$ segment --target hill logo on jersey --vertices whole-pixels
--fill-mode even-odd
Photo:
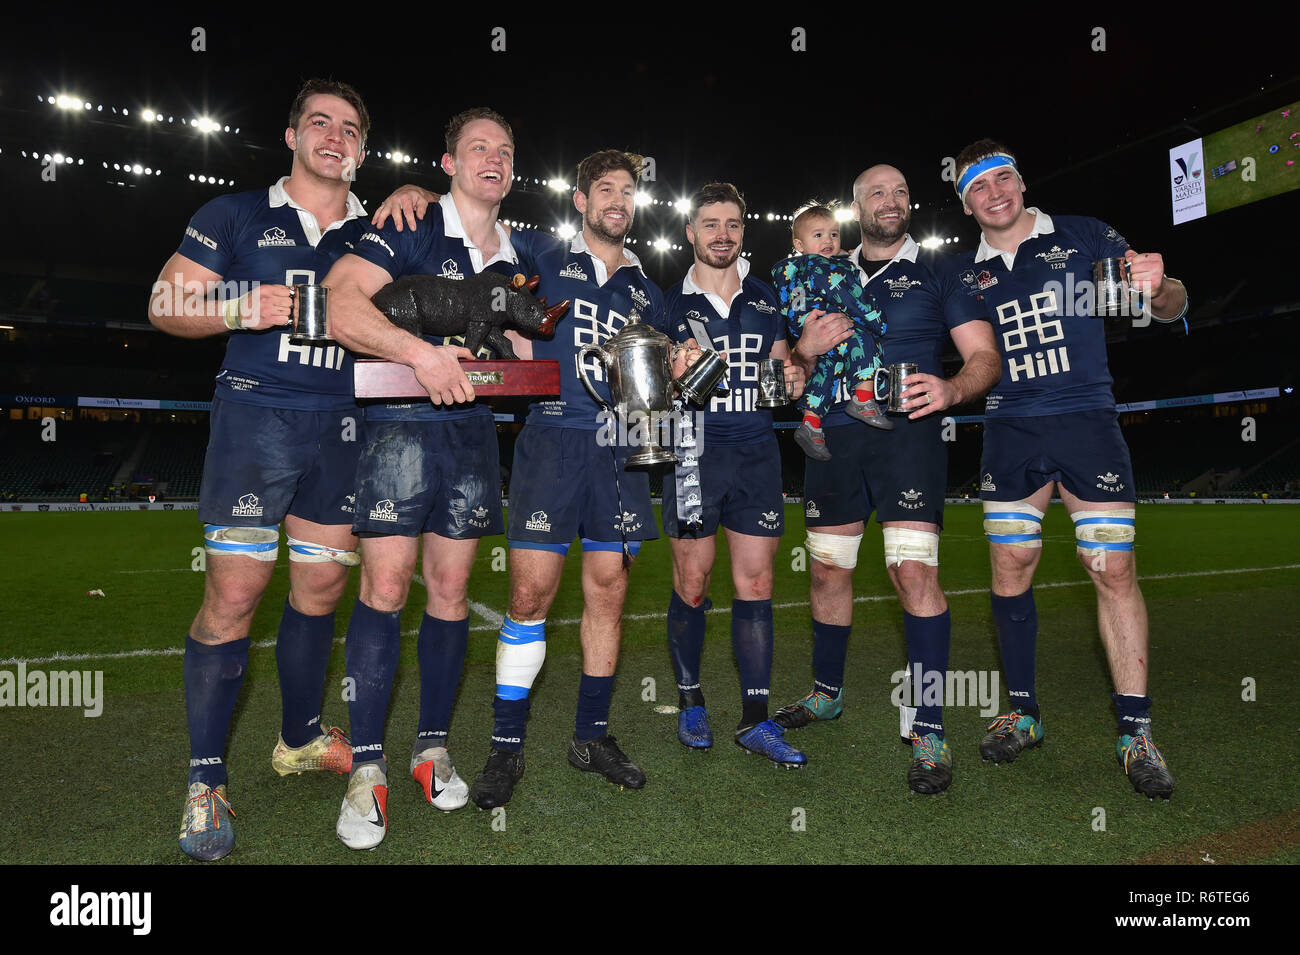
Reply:
[[[1060,319],[1044,322],[1044,318],[1057,314],[1057,305],[1054,290],[1029,295],[1030,309],[1022,310],[1018,300],[1001,304],[996,309],[1000,326],[1009,326],[1002,334],[1002,350],[1006,360],[1011,382],[1057,374],[1070,371],[1068,349],[1066,345],[1030,352],[1018,358],[1010,357],[1013,352],[1029,349],[1064,339],[1064,331]],[[1029,341],[1032,334],[1034,342]]]
[[[240,497],[237,503],[232,509],[232,516],[239,517],[260,517],[263,513],[263,509],[257,496],[250,492]]]
[[[369,519],[378,521],[395,522],[399,519],[395,507],[395,502],[390,499],[384,499],[377,502],[369,513]]]
[[[262,239],[258,241],[258,248],[269,247],[296,246],[296,240],[287,237],[285,230],[279,227],[274,227],[264,231]]]
[[[441,264],[441,273],[444,278],[456,280],[462,280],[466,277],[460,271],[459,264],[453,259],[449,258]]]
[[[588,277],[587,273],[579,263],[572,262],[568,264],[558,273],[559,277],[587,281]]]
[[[532,513],[525,523],[526,529],[531,531],[550,532],[552,527],[548,516],[544,510],[539,510]]]

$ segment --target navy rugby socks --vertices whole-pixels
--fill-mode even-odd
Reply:
[[[213,788],[228,781],[224,760],[225,743],[236,702],[247,669],[250,640],[246,638],[212,646],[201,643],[186,635],[183,667],[186,696],[186,707],[191,749],[189,783],[202,782]]]
[[[842,689],[848,642],[852,626],[841,626],[824,623],[812,618],[813,640],[813,655],[814,689],[825,693],[832,698],[836,697]]]
[[[705,637],[707,599],[696,607],[690,607],[674,590],[671,594],[667,617],[668,643],[679,691],[679,705],[683,710],[695,706],[704,706],[705,702],[700,682],[700,671],[703,645]]]
[[[1119,735],[1134,736],[1141,732],[1149,732],[1151,722],[1149,712],[1153,702],[1149,696],[1114,693],[1112,699],[1116,710]]]
[[[346,673],[351,682],[349,707],[354,769],[359,762],[383,759],[383,739],[387,712],[400,652],[400,612],[386,613],[373,609],[358,599],[350,619],[345,646]]]
[[[450,719],[457,689],[462,673],[469,635],[469,617],[454,622],[437,618],[425,613],[422,619],[418,637],[417,649],[420,677],[420,708],[416,745],[417,751],[432,746],[446,746]]]
[[[904,612],[904,629],[908,655],[908,670],[911,675],[912,697],[904,702],[910,706],[917,706],[912,729],[919,737],[933,733],[940,739],[944,739],[943,716],[943,689],[946,685],[946,675],[949,659],[951,624],[950,612],[946,610],[941,614],[929,617],[918,617]],[[939,682],[939,699],[937,705],[933,700],[934,689],[928,697],[925,692],[927,686],[932,686],[932,673],[938,673]],[[921,685],[917,685],[916,668],[919,664],[922,675]]]
[[[742,727],[753,726],[768,719],[769,687],[773,656],[773,624],[771,600],[752,601],[732,599],[732,643],[740,675],[742,698]]]
[[[997,631],[1002,662],[1011,708],[1021,707],[1022,711],[1037,718],[1039,714],[1035,691],[1035,659],[1038,622],[1032,586],[1025,592],[1017,596],[1005,597],[991,592],[992,611]]]
[[[581,744],[605,735],[608,731],[608,721],[614,676],[601,677],[588,675],[584,672],[581,676],[575,723],[575,736]]]
[[[335,615],[309,616],[294,609],[286,598],[276,643],[276,657],[282,702],[282,721],[281,736],[287,746],[295,748],[302,746],[321,734],[320,721],[326,674],[333,645]]]

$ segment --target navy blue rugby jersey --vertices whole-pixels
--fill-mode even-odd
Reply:
[[[728,393],[716,395],[709,402],[704,423],[706,442],[723,445],[748,443],[772,435],[772,412],[754,407],[758,397],[759,359],[768,358],[776,340],[784,341],[784,324],[775,290],[767,283],[749,274],[750,263],[741,257],[736,263],[743,282],[741,288],[729,304],[714,294],[704,292],[693,281],[694,267],[666,293],[665,302],[668,335],[680,343],[695,336],[702,347],[711,347],[725,356],[729,366]],[[694,328],[698,325],[706,334],[700,338]]]
[[[190,221],[177,252],[217,274],[243,294],[243,282],[290,285],[319,283],[339,256],[351,251],[364,225],[366,210],[351,192],[347,200],[348,217],[322,231],[312,215],[294,204],[283,188],[287,176],[269,188],[217,197],[200,208]],[[235,331],[229,335],[224,361],[216,380],[216,393],[224,399],[249,404],[307,410],[353,409],[353,357],[341,345],[293,345],[287,325],[268,329]]]
[[[561,388],[560,399],[533,403],[526,424],[598,430],[601,425],[600,410],[582,383],[578,369],[584,366],[598,393],[609,402],[609,392],[603,365],[593,357],[580,358],[579,349],[586,344],[600,344],[618,332],[633,313],[644,323],[666,333],[663,293],[644,273],[637,256],[624,248],[624,264],[606,277],[604,263],[590,253],[581,231],[569,242],[532,230],[514,230],[512,236],[528,275],[539,274],[540,282],[536,294],[554,303],[567,299],[573,301],[568,313],[559,321],[554,337],[533,339],[533,358],[539,360],[556,360],[560,362]]]
[[[1092,317],[1092,263],[1098,259],[1123,256],[1129,244],[1108,224],[1088,217],[1050,216],[1030,207],[1036,218],[1034,230],[1011,257],[990,247],[982,238],[978,249],[960,256],[957,272],[968,299],[982,298],[990,314],[1003,363],[1002,378],[986,398],[986,415],[993,417],[1030,417],[1115,407],[1106,353],[1106,322]]]
[[[895,257],[883,268],[869,275],[863,269],[860,246],[852,251],[850,258],[858,268],[861,283],[873,293],[888,319],[888,329],[882,340],[884,365],[908,362],[917,364],[919,373],[943,376],[941,356],[951,330],[971,321],[987,320],[988,310],[984,303],[966,294],[954,268],[954,258],[923,251],[909,235]],[[850,394],[846,383],[842,378],[836,390],[836,403],[823,417],[824,426],[836,426],[853,422],[842,409]]]
[[[391,218],[383,228],[368,227],[356,243],[355,254],[386,271],[394,279],[415,274],[437,275],[452,280],[462,280],[468,275],[490,270],[510,277],[521,271],[518,255],[502,225],[496,226],[500,250],[487,261],[467,236],[450,194],[444,194],[438,204],[430,206],[414,230],[407,227],[398,233]],[[366,405],[366,420],[445,420],[492,414],[486,403],[476,401],[445,408],[425,400]],[[435,345],[464,344],[463,336],[435,337],[425,335],[425,340]]]

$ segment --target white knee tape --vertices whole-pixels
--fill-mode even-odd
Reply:
[[[984,501],[983,505],[984,513],[984,531],[990,542],[1028,548],[1040,548],[1042,543],[1041,534],[1041,524],[1044,513],[1023,501],[1011,502],[996,502]]]
[[[354,550],[341,550],[314,543],[299,540],[287,535],[287,541],[289,548],[289,559],[294,562],[319,563],[334,561],[346,567],[357,566],[360,562],[360,555]]]
[[[1076,545],[1079,550],[1089,554],[1107,550],[1122,551],[1133,551],[1135,536],[1135,509],[1117,509],[1101,511],[1078,511],[1069,515],[1076,526]]]
[[[530,690],[544,663],[546,652],[546,640],[537,640],[528,643],[516,644],[499,641],[497,646],[496,669],[496,677],[499,695],[505,696],[501,689],[506,687],[520,689],[524,691]]]
[[[851,570],[856,567],[859,547],[863,535],[838,535],[808,530],[806,544],[809,555],[825,564]]]
[[[938,566],[939,535],[936,533],[901,527],[884,527],[883,532],[885,559],[886,566],[899,565],[906,560],[913,560],[929,566]]]
[[[274,562],[277,558],[279,534],[279,526],[255,527],[236,527],[205,524],[205,551],[212,555],[242,555],[263,561]]]

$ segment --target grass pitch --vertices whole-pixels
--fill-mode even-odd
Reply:
[[[468,808],[446,815],[429,808],[404,772],[419,703],[413,636],[405,644],[385,740],[390,766],[389,835],[375,852],[350,852],[333,835],[346,778],[325,774],[279,778],[268,764],[280,720],[273,642],[287,586],[285,557],[255,619],[250,667],[228,747],[238,839],[229,863],[806,863],[810,862],[949,863],[1300,862],[1300,797],[1297,793],[1297,601],[1300,596],[1300,508],[1287,506],[1140,506],[1137,561],[1151,621],[1153,727],[1179,785],[1171,803],[1151,803],[1134,793],[1116,763],[1109,676],[1096,630],[1095,596],[1073,552],[1071,525],[1059,503],[1050,510],[1036,592],[1040,621],[1038,692],[1046,730],[1045,745],[1000,768],[980,762],[976,748],[987,721],[974,707],[948,708],[945,721],[955,757],[954,786],[940,798],[912,795],[904,782],[910,756],[898,739],[890,676],[905,663],[901,613],[882,569],[879,527],[871,525],[862,548],[843,719],[789,734],[810,759],[807,770],[783,771],[736,748],[728,737],[741,709],[729,638],[730,582],[724,547],[715,572],[702,678],[718,743],[710,753],[688,752],[675,741],[676,716],[655,711],[677,699],[663,631],[670,579],[667,542],[647,543],[633,571],[611,727],[650,779],[643,792],[623,792],[566,764],[580,665],[577,622],[582,607],[575,552],[548,624],[548,660],[534,690],[525,775],[503,817]],[[202,593],[202,575],[190,568],[201,538],[194,512],[5,513],[0,558],[0,670],[103,670],[105,701],[98,719],[71,708],[0,708],[0,863],[188,863],[176,845],[188,754],[180,648]],[[978,506],[949,506],[940,573],[953,611],[953,669],[996,670],[999,661],[988,601],[988,561]],[[791,506],[776,571],[774,708],[807,692],[811,680],[808,575],[791,549],[803,543],[801,510]],[[496,628],[475,611],[468,661],[452,723],[451,750],[467,782],[482,768],[490,727]],[[491,569],[500,538],[483,540],[469,596],[489,614],[505,611],[508,574]],[[336,650],[327,684],[325,719],[346,727],[341,650]],[[402,622],[413,635],[424,605],[417,583]],[[355,573],[335,626],[340,643],[357,589]]]

